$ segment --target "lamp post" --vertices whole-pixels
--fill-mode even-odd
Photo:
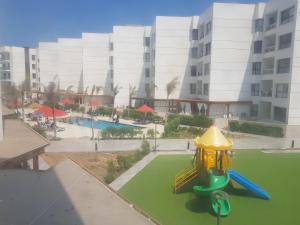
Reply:
[[[154,151],[157,151],[156,138],[156,134],[157,126],[156,121],[154,118],[154,123],[155,127],[154,132]]]

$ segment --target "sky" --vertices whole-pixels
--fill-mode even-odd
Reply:
[[[112,32],[113,25],[127,25],[131,24],[138,25],[152,25],[156,16],[187,16],[198,15],[212,4],[214,0],[104,0],[9,0],[0,0],[0,45],[8,45],[32,47],[36,47],[39,41],[48,41],[53,42],[62,37],[67,38],[80,38],[82,32],[90,32],[103,33]],[[222,0],[217,2],[255,3],[259,0]]]

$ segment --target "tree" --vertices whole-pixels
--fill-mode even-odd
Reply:
[[[169,99],[170,95],[174,92],[179,84],[179,79],[180,78],[177,77],[173,78],[168,84],[167,82],[166,88],[167,96],[167,100]],[[168,107],[167,112],[168,112],[170,107],[169,104],[170,102],[168,101]]]
[[[129,102],[128,111],[131,106],[132,104],[132,98],[136,93],[136,86],[131,86],[133,85],[129,84]]]
[[[54,139],[56,139],[56,119],[54,111],[55,107],[58,103],[60,99],[60,93],[55,82],[53,81],[51,82],[49,82],[48,86],[46,86],[44,91],[46,99],[48,103],[52,109],[52,113],[54,125],[53,129],[54,133]]]
[[[169,97],[176,89],[179,84],[179,79],[180,78],[177,77],[173,78],[168,84],[167,82],[166,89],[167,95],[167,99],[169,99]]]

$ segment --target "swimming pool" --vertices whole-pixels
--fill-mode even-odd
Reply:
[[[111,122],[100,120],[94,120],[93,125],[94,128],[97,129],[104,130],[111,127],[115,128],[130,127],[139,129],[143,127],[141,127],[132,125],[128,125],[119,123],[117,124],[113,122]],[[66,122],[73,124],[90,128],[92,127],[92,121],[90,118],[72,117]]]

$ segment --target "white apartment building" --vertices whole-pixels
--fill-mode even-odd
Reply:
[[[10,46],[2,46],[0,49],[0,80],[2,85],[10,84],[14,83],[16,86],[20,85],[24,80],[27,84],[27,89],[28,93],[37,90],[39,82],[39,79],[37,73],[37,66],[36,49]]]
[[[138,105],[148,101],[159,111],[167,111],[186,113],[199,113],[206,114],[212,117],[234,117],[289,125],[288,133],[300,127],[300,107],[296,104],[300,97],[300,79],[297,75],[300,63],[298,48],[300,51],[299,35],[299,20],[298,0],[272,0],[267,3],[248,4],[224,3],[214,3],[206,10],[197,16],[185,17],[173,17],[157,16],[152,26],[114,26],[111,34],[83,33],[81,38],[76,39],[66,38],[59,38],[57,42],[49,43],[40,41],[37,52],[38,64],[37,79],[45,85],[54,80],[58,81],[61,89],[65,89],[72,84],[74,93],[90,93],[93,86],[101,87],[95,95],[114,97],[114,89],[119,88],[114,100],[115,107],[126,108],[129,104]],[[3,63],[18,56],[19,60],[12,60],[10,70],[2,63],[1,76],[3,80],[13,80],[18,83],[26,73],[23,64],[26,60],[22,49],[11,47],[1,47]],[[176,77],[178,81],[178,86],[171,94],[167,96],[166,85]],[[30,67],[33,81],[34,68]],[[28,65],[33,64],[31,60]],[[135,92],[131,93],[134,88]]]
[[[113,55],[110,62],[113,66],[114,82],[114,86],[119,88],[119,93],[116,95],[114,105],[117,107],[125,107],[129,105],[129,100],[130,90],[135,89],[135,96],[146,98],[146,84],[149,84],[153,77],[151,73],[150,38],[151,27],[137,26],[113,26],[113,42],[114,46]]]
[[[59,38],[57,42],[40,42],[38,47],[39,69],[39,74],[41,78],[41,84],[47,85],[52,81],[57,82],[57,84],[61,90],[67,90],[70,86],[73,93],[84,93],[91,94],[94,85],[95,89],[94,95],[105,95],[110,96],[112,95],[113,75],[113,69],[110,64],[112,47],[110,34],[83,33],[81,39]]]

